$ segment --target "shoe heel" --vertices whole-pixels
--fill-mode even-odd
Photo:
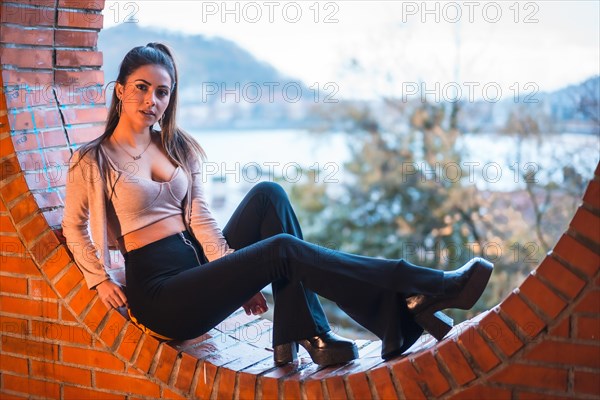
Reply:
[[[327,366],[337,364],[343,364],[358,358],[358,351],[356,346],[353,342],[351,346],[347,346],[343,348],[321,349],[313,347],[308,340],[302,340],[298,343],[307,350],[313,362],[321,366]]]
[[[274,346],[273,350],[274,352],[274,363],[278,366],[293,362],[297,359],[298,344],[294,342]]]
[[[454,320],[440,311],[438,311],[434,313],[422,313],[415,315],[415,320],[419,325],[436,339],[436,340],[441,341],[452,328]]]

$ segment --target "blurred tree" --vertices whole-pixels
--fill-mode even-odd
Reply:
[[[524,184],[510,192],[479,189],[465,174],[466,157],[459,144],[464,135],[457,128],[461,103],[404,102],[386,97],[382,104],[372,105],[361,103],[340,104],[335,113],[327,112],[332,124],[348,132],[351,160],[343,166],[344,182],[333,185],[321,181],[316,171],[306,171],[311,178],[289,188],[308,240],[328,247],[370,256],[407,259],[418,264],[440,269],[454,269],[475,256],[483,256],[495,263],[496,268],[487,290],[473,309],[466,311],[448,310],[458,323],[496,305],[535,268],[566,227],[583,192],[585,183],[580,171],[570,165],[570,160],[555,159],[552,168],[563,171],[559,180],[554,170],[544,170],[542,179],[539,164],[524,168],[523,142],[543,139],[545,133],[553,131],[553,123],[539,109],[515,107],[508,117],[505,132],[516,136],[517,169],[514,177]]]

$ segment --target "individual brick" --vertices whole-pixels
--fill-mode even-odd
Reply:
[[[559,323],[550,329],[549,328],[548,335],[551,336],[567,338],[568,338],[570,334],[570,316],[567,315],[567,316],[562,319]]]
[[[1,139],[0,140],[0,158],[3,158],[13,154],[15,151],[13,143],[13,137],[9,136],[7,136]]]
[[[35,72],[16,70],[2,70],[2,78],[5,83],[9,83],[13,85],[20,85],[39,86],[52,85],[54,76],[52,72],[49,72],[40,70]],[[10,126],[15,129],[12,125]]]
[[[26,196],[17,203],[10,208],[10,213],[14,220],[15,224],[19,224],[24,218],[36,213],[38,209],[35,199],[32,195],[29,194]]]
[[[91,389],[71,386],[65,384],[63,387],[63,394],[65,399],[75,399],[98,400],[125,400],[126,396],[124,394],[122,395],[115,394],[103,391],[99,391]]]
[[[87,307],[94,299],[98,295],[95,291],[88,289],[84,282],[79,287],[69,302],[69,305],[75,314],[75,315],[79,316]]]
[[[124,371],[125,364],[117,358],[114,354],[108,352],[92,349],[88,347],[77,347],[66,345],[61,345],[61,359],[64,363],[75,364],[92,368],[109,369],[117,371]]]
[[[320,400],[325,398],[321,384],[321,380],[307,380],[302,383],[305,392],[308,399],[318,399]],[[272,390],[267,392],[271,397],[269,398],[277,398],[277,392]],[[263,391],[263,395],[265,392]]]
[[[37,27],[36,29],[24,29],[23,27],[2,25],[4,26],[0,26],[0,42],[5,43],[28,45],[51,46],[53,41],[53,29],[45,29],[41,27]]]
[[[122,355],[125,359],[129,360],[131,359],[138,344],[142,335],[142,331],[136,326],[130,323],[127,326],[126,330],[118,347],[117,352]],[[119,315],[116,317],[119,318],[124,322],[123,316]]]
[[[58,319],[58,304],[49,300],[41,299],[34,300],[20,297],[4,297],[0,305],[0,309],[2,312],[20,315],[28,315],[34,317],[40,317],[40,316],[52,319]]]
[[[497,382],[505,384],[540,388],[541,389],[567,391],[568,373],[567,369],[550,367],[531,365],[518,364],[514,363],[508,365],[503,369],[490,377],[490,382]]]
[[[56,248],[60,245],[56,236],[51,230],[47,230],[33,245],[29,247],[33,258],[40,266],[46,260],[48,256],[54,252]]]
[[[70,67],[93,66],[102,66],[103,58],[101,52],[95,51],[84,51],[62,50],[56,50],[56,62],[57,66],[62,67]]]
[[[479,323],[482,333],[488,342],[492,343],[502,351],[505,355],[510,356],[520,349],[524,345],[521,341],[514,333],[510,327],[500,318],[496,312],[489,312]]]
[[[58,13],[57,26],[60,27],[77,28],[98,29],[102,29],[103,23],[103,15],[99,13],[83,12],[75,12],[59,10]]]
[[[279,393],[278,384],[278,379],[269,378],[262,375],[259,379],[259,385],[261,392],[261,397],[265,399],[278,399],[278,391]],[[318,385],[319,383],[319,387],[321,383],[319,380]]]
[[[115,310],[110,310],[108,314],[108,319],[101,331],[99,335],[102,341],[111,349],[125,326],[126,322],[122,316]]]
[[[160,389],[158,385],[152,382],[147,379],[129,375],[110,373],[102,371],[95,371],[95,384],[97,388],[136,394],[153,398],[160,398]]]
[[[407,399],[426,399],[427,397],[421,388],[418,382],[422,381],[409,359],[406,358],[396,363],[392,364],[391,369],[393,375],[400,384],[402,392]]]
[[[18,175],[13,179],[0,188],[0,193],[7,204],[11,203],[15,199],[21,195],[29,192],[29,188],[25,179],[23,175]]]
[[[26,358],[0,353],[0,371],[7,371],[13,373],[24,375],[28,375],[28,361]]]
[[[483,385],[475,385],[465,390],[461,391],[454,395],[449,398],[455,400],[468,400],[483,399],[506,400],[511,400],[512,398],[511,391],[504,388],[494,387]]]
[[[39,321],[33,320],[30,325],[31,327],[29,334],[32,339],[38,338],[41,340],[56,342],[76,343],[85,346],[92,346],[92,337],[86,329],[85,327],[78,325],[69,325],[59,322]]]
[[[143,341],[141,345],[140,351],[138,353],[136,360],[134,360],[136,367],[140,369],[141,371],[146,372],[149,370],[153,360],[157,352],[159,345],[159,341],[151,336],[144,334],[141,339]]]
[[[90,31],[86,31],[66,29],[56,29],[54,34],[55,36],[55,45],[62,47],[83,47],[92,48],[97,46],[98,32]]]
[[[485,372],[489,371],[500,363],[500,359],[498,357],[478,332],[475,328],[469,328],[458,336],[458,342],[470,355],[481,370]]]
[[[516,294],[512,293],[501,303],[500,308],[508,317],[514,321],[522,333],[528,339],[532,339],[547,326],[526,303]]]
[[[85,127],[79,127],[75,126],[67,129],[69,139],[72,144],[78,144],[87,142],[94,139],[98,137],[101,132],[102,128],[98,125],[97,126]]]
[[[25,393],[29,395],[45,398],[60,398],[60,389],[58,383],[49,382],[27,377],[16,376],[8,374],[3,374],[2,378],[3,380],[3,390],[12,391],[21,393]]]
[[[106,109],[95,107],[87,107],[83,108],[75,107],[71,107],[64,110],[64,116],[67,122],[74,125],[77,124],[87,123],[102,122],[106,119],[107,113]],[[102,80],[100,76],[91,75],[87,78],[81,74],[77,76],[82,79],[81,84],[85,85],[89,85],[97,82],[102,83]],[[101,133],[101,127],[97,126],[95,128],[95,133]],[[88,72],[99,72],[97,71],[85,71]]]
[[[217,371],[217,367],[204,361],[200,361],[198,367],[200,371],[198,379],[194,393],[196,397],[201,399],[205,399],[209,398],[211,394],[214,381]]]
[[[600,347],[595,344],[584,344],[547,339],[534,346],[523,355],[525,360],[540,361],[549,364],[576,366],[581,366],[593,368],[600,368]]]
[[[10,23],[20,25],[36,27],[39,26],[52,26],[54,23],[54,10],[49,8],[30,8],[18,7],[4,3],[0,5],[0,21],[3,23]]]
[[[44,49],[34,48],[0,48],[0,55],[2,58],[2,65],[10,65],[19,68],[35,69],[37,68],[52,69],[52,59],[53,51]]]
[[[44,342],[35,341],[21,337],[3,336],[2,349],[3,353],[13,353],[18,354],[50,360],[58,360],[58,345]]]
[[[104,75],[103,71],[99,70],[72,71],[64,70],[55,70],[55,84],[62,85],[73,86],[77,88],[80,88],[98,84],[102,85],[104,81]],[[82,117],[91,112],[83,113],[74,112],[70,109],[63,110],[63,115],[65,118],[65,122],[71,124],[87,122],[95,122],[101,120],[101,116],[105,114],[104,109],[96,107],[92,109],[98,114],[96,118],[89,116],[86,118],[79,118],[79,114],[83,114]],[[73,114],[78,117],[72,117]]]
[[[541,264],[536,270],[536,276],[542,278],[547,281],[562,294],[571,299],[578,295],[585,285],[585,281],[581,279],[555,259],[551,257],[546,257]]]
[[[28,275],[38,275],[39,271],[30,258],[21,257],[12,255],[2,255],[2,263],[0,263],[0,271]],[[25,249],[19,239],[15,237],[13,241],[9,238],[11,237],[3,236],[0,245],[0,250],[12,253],[14,250]]]
[[[58,248],[56,252],[52,254],[47,258],[42,266],[42,270],[47,274],[49,279],[52,280],[61,272],[71,263],[72,259],[65,246],[61,244]]]
[[[97,298],[93,305],[86,314],[83,321],[85,325],[89,327],[92,331],[96,331],[98,327],[102,321],[109,311],[99,298]]]
[[[14,156],[15,155],[11,155],[1,161],[0,162],[0,181],[3,181],[21,172],[22,171],[21,164],[19,161],[18,157]]]
[[[450,390],[450,384],[440,370],[436,360],[433,355],[433,351],[430,350],[425,352],[420,353],[415,357],[414,362],[420,372],[419,375],[420,379],[427,385],[430,393],[434,396],[438,397]]]
[[[586,209],[581,206],[577,211],[570,224],[570,227],[581,235],[595,243],[600,245],[600,217],[592,213]]]
[[[96,10],[100,11],[104,9],[105,4],[105,0],[59,0],[58,7],[65,8],[71,8],[87,10]]]
[[[175,382],[175,387],[187,394],[190,388],[195,371],[198,360],[191,356],[185,353],[180,353],[181,360],[179,368]]]
[[[52,379],[63,382],[67,382],[87,386],[91,386],[91,371],[85,368],[62,365],[58,363],[33,360],[31,362],[31,374],[35,376],[46,377],[52,377]]]
[[[392,380],[390,371],[388,367],[384,365],[380,367],[375,368],[367,372],[367,374],[372,384],[375,388],[378,397],[382,399],[393,398],[397,397]]]
[[[228,368],[219,368],[217,375],[215,386],[212,391],[216,391],[217,398],[233,398],[235,389],[236,371],[232,370]]]
[[[343,379],[341,376],[332,376],[325,379],[325,384],[330,398],[339,399],[347,399],[348,397]]]
[[[79,269],[72,263],[67,270],[56,282],[54,286],[58,293],[64,298],[79,284],[83,281],[83,276]]]
[[[156,377],[164,382],[168,382],[176,360],[177,358],[177,351],[170,346],[166,344],[162,344],[161,351],[158,363],[154,374]]]
[[[22,277],[3,276],[0,277],[1,281],[0,288],[0,293],[9,293],[14,294],[27,295],[28,291],[28,282],[26,278]]]
[[[528,276],[526,280],[521,285],[519,288],[519,294],[523,296],[536,305],[549,318],[554,318],[566,307],[567,303],[564,301],[534,275],[533,274]]]
[[[33,241],[41,235],[44,231],[48,229],[48,225],[45,219],[41,214],[37,214],[20,228],[21,233],[25,241],[29,243]]]
[[[600,290],[594,289],[586,292],[582,298],[578,302],[573,311],[577,313],[581,312],[596,313],[600,313]]]
[[[237,389],[236,398],[243,399],[255,399],[256,381],[256,375],[242,372],[238,374],[238,385]]]
[[[455,382],[460,385],[463,385],[477,378],[471,367],[454,340],[445,340],[437,349],[439,358],[446,366],[450,372]]]
[[[600,383],[598,379],[598,372],[582,371],[576,369],[574,373],[574,389],[575,393],[583,393],[597,396],[600,391]]]
[[[347,385],[348,385],[354,399],[365,399],[373,397],[371,393],[367,376],[365,372],[359,372],[357,373],[351,373],[346,376]]]
[[[553,252],[559,256],[571,265],[583,273],[590,277],[594,276],[600,267],[600,256],[575,239],[565,233],[560,239],[554,248]]]
[[[590,181],[587,189],[583,197],[583,202],[588,205],[597,210],[600,209],[600,182],[596,181]]]
[[[576,337],[580,339],[591,340],[598,340],[600,337],[600,318],[596,316],[597,317],[587,316],[575,316],[575,327]]]

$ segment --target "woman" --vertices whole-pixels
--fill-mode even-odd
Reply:
[[[280,186],[269,182],[258,183],[246,196],[221,232],[207,207],[202,188],[201,161],[206,158],[202,148],[176,124],[178,77],[171,51],[161,43],[150,43],[131,50],[121,63],[104,134],[75,151],[66,188],[66,201],[62,226],[69,247],[90,289],[96,289],[100,299],[108,307],[126,306],[133,322],[150,334],[163,339],[190,339],[208,331],[241,306],[250,314],[260,314],[268,309],[260,290],[271,282],[275,299],[273,341],[275,362],[279,365],[295,360],[298,344],[306,348],[314,362],[323,365],[347,362],[357,357],[357,348],[353,342],[333,334],[315,292],[334,301],[355,320],[381,338],[383,359],[400,354],[412,345],[425,329],[439,340],[451,329],[451,322],[439,311],[451,307],[469,309],[484,291],[493,266],[485,260],[475,259],[458,270],[447,272],[415,266],[404,260],[377,259],[331,250],[303,241],[301,230],[287,195]],[[110,264],[109,247],[118,248],[124,256],[126,271],[126,289],[112,281],[105,270]]]

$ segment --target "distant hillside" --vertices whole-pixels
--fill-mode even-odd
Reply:
[[[255,82],[276,81],[281,82],[294,80],[283,76],[272,66],[255,58],[254,56],[231,41],[222,38],[214,37],[209,38],[202,35],[187,35],[141,27],[136,24],[125,23],[100,31],[98,47],[104,54],[105,72],[110,79],[117,76],[119,64],[126,52],[134,47],[157,41],[165,43],[174,49],[177,59],[181,83],[181,87],[195,86],[203,82]]]
[[[511,114],[515,114],[536,116],[538,123],[543,123],[542,130],[548,133],[557,133],[568,132],[572,133],[599,134],[600,118],[600,76],[594,76],[580,83],[567,86],[552,92],[535,92],[530,91],[523,93],[517,103],[511,96],[496,103],[483,101],[479,101],[461,104],[460,129],[466,132],[500,132],[504,131]]]
[[[104,54],[105,79],[107,83],[116,79],[120,62],[125,54],[133,47],[156,41],[164,42],[173,48],[180,73],[179,81],[180,97],[179,122],[185,129],[256,129],[309,128],[328,124],[323,120],[329,120],[340,110],[354,103],[366,105],[370,101],[364,101],[314,102],[314,92],[299,80],[284,75],[271,65],[258,59],[250,53],[233,42],[222,38],[199,35],[188,35],[151,28],[144,28],[132,23],[124,23],[100,32],[98,47]],[[459,128],[465,132],[501,132],[505,130],[507,122],[514,113],[544,116],[550,130],[558,132],[576,132],[598,134],[599,118],[600,76],[596,76],[576,85],[572,85],[550,93],[540,92],[527,97],[531,90],[523,92],[517,104],[510,95],[497,103],[480,101],[462,103],[459,118]],[[218,87],[227,90],[225,98],[221,92],[210,94],[206,90]],[[375,101],[370,105],[386,115],[387,111]],[[344,129],[345,121],[337,121],[333,128]],[[238,99],[230,92],[239,86]],[[284,93],[285,84],[293,90]],[[300,98],[294,99],[295,92],[300,92]],[[327,97],[321,94],[319,100]],[[538,100],[531,103],[526,100]]]
[[[180,104],[180,123],[188,129],[275,128],[304,127],[309,121],[310,97],[311,91],[300,81],[283,75],[271,65],[256,58],[250,53],[233,42],[222,38],[199,35],[188,35],[155,29],[141,27],[137,24],[125,23],[100,31],[98,47],[104,54],[105,82],[114,81],[117,77],[119,64],[126,53],[135,46],[144,45],[150,42],[162,42],[170,46],[174,51],[179,72]],[[291,102],[282,97],[282,87],[287,84],[299,88],[304,95],[298,102]],[[221,92],[211,95],[207,91],[221,86],[228,91],[235,88],[237,83],[240,89],[238,102],[233,94],[228,94],[223,102]],[[278,86],[271,90],[275,95],[271,101],[269,97],[269,87],[263,83],[275,82]],[[257,93],[256,88],[260,89],[263,93]]]

